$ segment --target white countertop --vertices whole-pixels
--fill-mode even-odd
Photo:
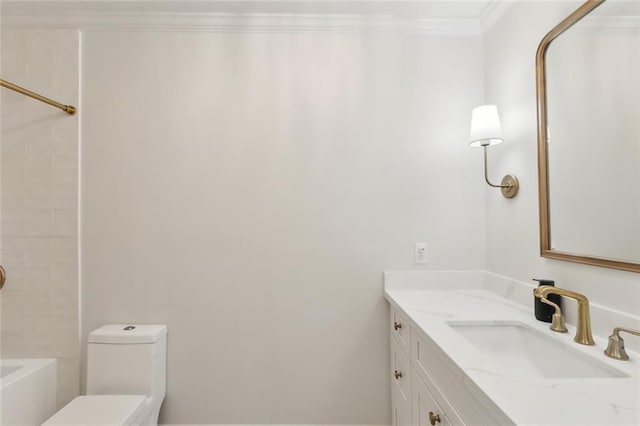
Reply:
[[[535,320],[533,309],[522,306],[477,285],[469,286],[473,288],[429,289],[428,285],[421,289],[396,288],[392,285],[385,284],[385,297],[395,308],[399,309],[441,349],[461,371],[460,381],[470,380],[483,392],[516,424],[640,425],[640,354],[628,350],[630,361],[613,360],[605,356],[603,352],[607,344],[606,339],[594,335],[596,346],[586,346],[572,342],[576,330],[569,325],[569,332],[564,334],[551,332],[549,324]],[[448,321],[486,321],[491,323],[514,322],[525,324],[582,353],[586,356],[595,358],[626,377],[604,378],[533,378],[517,374],[505,373],[505,368],[486,355],[450,327]]]

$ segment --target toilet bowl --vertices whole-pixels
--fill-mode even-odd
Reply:
[[[47,420],[43,425],[107,425],[111,426],[128,425],[157,425],[160,408],[166,392],[166,345],[167,327],[163,325],[106,325],[90,333],[88,341],[87,368],[87,395],[77,397]]]

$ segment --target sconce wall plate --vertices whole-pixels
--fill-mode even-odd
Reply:
[[[512,198],[516,196],[518,192],[519,188],[519,182],[516,176],[511,174],[507,174],[509,175],[504,176],[501,182],[501,189],[502,195],[506,198]]]

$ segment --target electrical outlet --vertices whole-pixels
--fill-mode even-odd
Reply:
[[[415,263],[418,264],[426,264],[427,262],[427,243],[415,243],[414,249]]]

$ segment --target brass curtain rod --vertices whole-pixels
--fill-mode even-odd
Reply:
[[[45,103],[60,109],[66,112],[70,115],[74,115],[77,109],[73,106],[69,105],[65,105],[33,92],[4,80],[0,79],[0,86],[5,87],[9,89],[30,97]]]

